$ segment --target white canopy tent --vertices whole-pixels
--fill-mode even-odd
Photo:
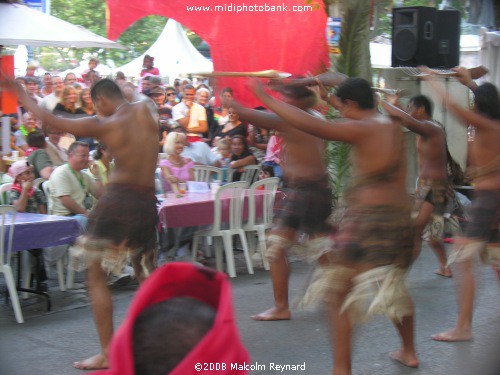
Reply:
[[[0,45],[7,46],[23,45],[36,46],[85,48],[89,47],[104,48],[117,48],[124,49],[126,48],[115,42],[93,33],[81,26],[74,25],[70,23],[20,4],[0,3]]]
[[[192,44],[189,40],[181,24],[172,19],[169,19],[164,29],[156,41],[144,54],[124,65],[114,69],[115,72],[120,71],[124,73],[126,77],[138,77],[142,69],[143,59],[146,54],[154,57],[154,66],[159,69],[161,76],[166,76],[174,78],[184,73],[200,72],[213,72],[213,63],[202,55]]]

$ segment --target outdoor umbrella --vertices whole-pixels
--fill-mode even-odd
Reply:
[[[30,8],[22,4],[0,3],[0,45],[8,46],[21,45],[36,46],[85,48],[89,47],[126,49],[122,45],[93,33],[89,31],[81,26],[77,26],[44,13]]]

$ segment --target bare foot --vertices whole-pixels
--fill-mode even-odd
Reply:
[[[394,352],[389,353],[390,358],[400,363],[405,366],[413,368],[418,368],[419,364],[419,361],[415,354],[411,353],[413,354],[404,353],[402,349],[399,350]]]
[[[85,370],[90,370],[107,369],[109,366],[108,358],[104,354],[100,353],[96,355],[86,359],[80,362],[74,362],[73,365],[76,369]]]
[[[265,321],[286,320],[290,320],[291,318],[291,314],[289,310],[290,309],[279,309],[275,307],[272,308],[267,310],[259,314],[251,316],[252,319],[259,321]]]
[[[444,332],[431,336],[432,339],[436,341],[447,342],[452,342],[469,341],[473,338],[472,334],[470,330],[459,330],[455,328],[454,329]]]
[[[436,270],[433,272],[437,275],[444,277],[450,278],[452,277],[452,273],[450,268],[448,267],[441,267]]]

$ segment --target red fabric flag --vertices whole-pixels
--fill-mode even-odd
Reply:
[[[108,38],[116,40],[123,31],[138,19],[154,14],[174,19],[196,33],[209,44],[215,71],[239,71],[248,72],[272,69],[295,74],[318,73],[324,71],[329,64],[325,33],[326,27],[326,15],[322,0],[280,0],[238,1],[230,2],[218,0],[129,0],[125,2],[118,0],[107,0],[108,8]],[[245,85],[246,78],[225,78],[217,78],[217,91],[228,86],[234,89],[235,99],[249,106],[260,105]]]

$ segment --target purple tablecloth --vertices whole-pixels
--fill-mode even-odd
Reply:
[[[77,221],[71,217],[25,213],[16,213],[15,222],[12,251],[17,251],[61,245],[73,242],[80,233],[80,228]]]

